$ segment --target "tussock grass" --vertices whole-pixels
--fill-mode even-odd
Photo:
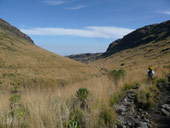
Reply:
[[[125,94],[125,91],[133,88],[137,86],[139,87],[139,91],[136,93],[137,99],[143,109],[149,109],[154,106],[157,93],[159,93],[155,86],[144,81],[146,79],[131,83],[128,82],[131,81],[130,76],[124,80],[120,81],[117,90],[115,83],[106,76],[102,76],[97,78],[92,78],[85,81],[74,83],[69,85],[61,86],[57,86],[53,88],[48,88],[41,86],[30,88],[21,88],[16,92],[21,95],[21,99],[19,103],[24,109],[27,113],[21,118],[15,120],[15,123],[4,123],[4,118],[9,114],[10,110],[10,106],[9,99],[13,95],[11,91],[7,91],[5,92],[1,91],[0,96],[1,101],[0,105],[1,111],[2,109],[1,115],[0,126],[4,126],[8,127],[10,126],[14,128],[26,127],[37,128],[44,128],[48,127],[53,128],[65,128],[69,125],[71,126],[77,124],[82,127],[89,128],[97,128],[110,127],[114,126],[117,122],[117,116],[115,112],[113,107],[115,103],[119,102],[120,98]],[[86,100],[86,104],[87,106],[82,109],[81,104],[78,100],[78,98],[76,95],[77,91],[81,88],[87,88],[89,92],[88,97]]]
[[[156,84],[152,84],[152,82],[148,82],[150,83],[143,83],[140,87],[138,91],[136,93],[137,106],[140,108],[147,110],[151,109],[155,106],[156,98],[159,94],[159,91],[157,87],[156,88]]]
[[[88,108],[82,110],[80,106],[76,106],[76,108],[83,112],[83,126],[88,127],[99,127],[99,121],[104,121],[105,119],[107,123],[105,124],[102,123],[102,126],[108,126],[113,125],[116,121],[116,115],[112,107],[109,106],[109,98],[111,93],[116,92],[114,85],[106,76],[104,76],[100,78],[93,78],[89,80],[83,82],[70,85],[63,87],[57,87],[52,89],[42,88],[34,88],[20,89],[21,99],[20,104],[24,107],[26,111],[26,115],[20,120],[16,120],[15,125],[13,124],[13,128],[22,126],[36,128],[46,128],[44,127],[57,128],[55,127],[63,128],[67,127],[70,120],[70,113],[74,112],[72,107],[75,103],[76,97],[76,93],[78,89],[83,87],[88,89],[90,93],[89,97],[87,102]],[[0,93],[0,98],[5,96],[5,99],[1,100],[3,104],[0,106],[3,113],[1,113],[1,119],[5,117],[9,113],[10,109],[10,105],[9,100],[12,94],[7,92],[5,93]],[[1,126],[12,126],[12,124],[3,125],[3,120],[0,121]]]

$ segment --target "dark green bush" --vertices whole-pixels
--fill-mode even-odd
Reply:
[[[76,96],[81,103],[81,108],[84,108],[87,102],[89,96],[89,92],[88,89],[84,88],[80,88],[76,93]]]

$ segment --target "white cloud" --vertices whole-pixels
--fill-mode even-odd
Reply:
[[[93,31],[102,33],[103,35],[107,35],[108,38],[114,38],[112,37],[119,38],[120,38],[129,33],[133,31],[132,29],[117,27],[111,26],[109,27],[105,26],[99,27],[101,26],[88,26],[90,27],[85,27],[88,29]]]
[[[67,3],[65,1],[59,0],[46,0],[45,2],[50,5],[61,5]]]
[[[72,10],[76,10],[84,8],[88,7],[87,6],[79,5],[78,6],[67,8],[65,9]]]
[[[165,14],[170,15],[170,11],[164,11],[161,13]]]
[[[21,29],[21,31],[29,35],[33,35],[46,36],[62,36],[60,35],[69,36],[77,36],[81,37],[96,38],[103,38],[107,39],[111,38],[120,38],[129,33],[133,31],[132,29],[116,27],[110,26],[111,27],[105,26],[88,26],[90,27],[86,27],[83,29],[75,29],[59,28],[37,28],[25,29]]]

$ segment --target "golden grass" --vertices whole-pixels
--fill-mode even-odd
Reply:
[[[64,84],[72,83],[76,81],[82,81],[97,75],[99,73],[98,69],[92,67],[72,60],[65,57],[60,56],[45,50],[26,41],[17,37],[9,32],[5,30],[0,29],[0,81],[2,81],[4,88],[8,88],[11,83],[20,83],[22,87],[22,85],[27,86],[34,86],[38,85],[45,86],[54,86]]]
[[[8,93],[0,93],[0,102],[1,100],[0,107],[0,119],[4,118],[3,117],[3,115],[4,115],[8,112],[9,106],[9,100],[10,94]]]
[[[159,90],[156,86],[156,84],[152,84],[152,82],[147,82],[149,83],[145,83],[141,84],[141,85],[138,91],[136,91],[137,101],[138,103],[136,104],[140,103],[140,107],[143,109],[151,109],[155,106],[156,102],[156,99],[159,94]]]
[[[90,91],[90,96],[88,102],[88,110],[82,110],[84,114],[85,127],[89,128],[93,128],[106,127],[101,123],[103,119],[102,113],[105,112],[108,114],[110,113],[114,124],[116,121],[116,115],[114,111],[113,107],[110,106],[110,98],[112,94],[117,94],[121,92],[121,88],[125,86],[123,85],[126,83],[142,82],[140,89],[144,92],[148,92],[148,91],[151,86],[146,85],[143,81],[146,77],[146,72],[139,74],[140,70],[133,73],[128,73],[126,78],[124,81],[120,81],[119,86],[117,91],[113,82],[109,80],[107,76],[103,76],[89,79],[88,80],[63,86],[57,86],[53,88],[48,88],[40,86],[35,87],[31,88],[22,88],[18,90],[21,95],[21,100],[19,103],[26,109],[27,113],[25,116],[20,119],[15,121],[13,128],[20,128],[21,126],[35,128],[44,128],[48,127],[53,128],[65,128],[69,121],[69,117],[71,112],[73,112],[73,105],[75,104],[76,98],[75,94],[79,88],[86,88]],[[1,99],[0,108],[2,111],[0,115],[2,120],[10,112],[10,107],[9,98],[13,95],[7,91],[0,94],[0,101]],[[1,119],[0,126],[8,126],[12,124],[1,125],[4,124]],[[81,110],[80,105],[76,108]],[[151,104],[154,99],[150,99]],[[163,68],[160,72],[164,72]]]
[[[24,118],[24,120],[16,122],[16,123],[15,127],[19,127],[23,124],[26,128],[28,126],[32,128],[43,128],[48,127],[53,128],[57,127],[61,128],[66,126],[64,125],[67,124],[69,119],[69,115],[72,110],[72,106],[76,98],[75,94],[78,89],[84,87],[89,89],[90,93],[90,97],[88,103],[88,107],[89,105],[88,111],[84,111],[86,122],[86,127],[96,127],[98,124],[99,116],[103,108],[103,106],[108,106],[109,108],[109,98],[110,94],[116,92],[114,89],[114,85],[109,81],[107,77],[104,76],[100,78],[93,78],[89,80],[82,82],[70,85],[64,86],[66,87],[58,87],[54,89],[40,88],[35,88],[21,89],[20,92],[22,98],[19,104],[23,105],[26,110],[27,110],[27,114]],[[6,93],[2,94],[1,92],[0,97],[0,98],[6,96],[5,99],[1,100],[2,105],[0,105],[1,109],[4,113],[1,113],[1,119],[10,112],[10,107],[9,99],[12,94]],[[116,119],[116,115],[115,113],[115,117]]]

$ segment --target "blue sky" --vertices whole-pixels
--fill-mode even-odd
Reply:
[[[35,44],[41,47],[53,52],[61,55],[65,55],[81,53],[87,53],[104,52],[107,48],[110,43],[115,40],[122,37],[128,33],[138,28],[143,26],[168,20],[170,20],[170,0],[0,0],[0,17],[7,21],[11,24],[15,26],[28,35],[34,40]]]

